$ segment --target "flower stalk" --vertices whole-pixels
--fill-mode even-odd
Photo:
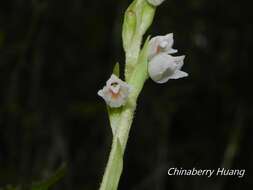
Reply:
[[[109,108],[111,110],[111,114],[109,116],[113,133],[113,141],[109,158],[103,178],[100,188],[100,190],[116,190],[117,188],[122,171],[123,165],[123,157],[127,142],[135,111],[138,97],[142,89],[145,82],[148,78],[147,66],[148,60],[148,42],[149,38],[148,38],[139,56],[138,64],[137,64],[129,81],[129,85],[131,85],[132,89],[127,102],[120,110],[114,110],[115,112]]]
[[[180,70],[183,65],[184,56],[173,57],[167,54],[175,53],[178,51],[172,48],[173,42],[173,35],[172,33],[165,36],[158,36],[151,39],[148,37],[141,49],[143,36],[152,23],[156,10],[156,6],[160,5],[165,0],[134,0],[127,9],[125,13],[122,34],[123,47],[125,52],[125,81],[122,81],[119,77],[119,65],[116,64],[112,75],[102,90],[99,90],[98,95],[104,99],[106,103],[111,127],[113,135],[112,144],[108,162],[105,171],[100,188],[100,190],[117,190],[120,178],[123,168],[123,158],[128,139],[129,134],[133,120],[139,94],[140,94],[146,80],[150,77],[154,81],[158,83],[164,83],[171,79],[175,79],[184,77],[188,74]]]
[[[125,78],[127,82],[129,81],[132,71],[133,73],[134,68],[137,63],[140,51],[141,44],[142,42],[143,36],[152,23],[155,13],[156,8],[145,0],[136,0],[132,2],[128,8],[125,13],[122,34],[123,45],[126,57],[125,72]]]

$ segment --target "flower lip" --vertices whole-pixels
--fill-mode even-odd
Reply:
[[[120,90],[120,86],[118,82],[112,82],[110,85],[110,90],[113,92],[111,93],[118,94]]]
[[[98,95],[102,97],[104,99],[108,106],[115,108],[119,107],[125,104],[128,98],[130,91],[130,86],[125,82],[118,78],[116,75],[112,74],[108,81],[107,79],[106,85],[102,89],[98,91]]]
[[[182,67],[185,56],[178,56],[174,57],[165,53],[161,53],[153,57],[149,63],[148,68],[149,75],[152,80],[158,83],[164,83],[168,81],[170,79],[177,79],[185,77],[189,76],[188,75],[188,74],[180,70]]]

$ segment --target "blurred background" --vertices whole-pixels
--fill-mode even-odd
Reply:
[[[1,2],[0,11],[0,186],[11,184],[27,184],[47,178],[63,163],[67,163],[67,171],[65,177],[52,189],[61,190],[89,190],[98,189],[108,157],[112,136],[104,103],[97,93],[111,74],[114,64],[119,61],[123,70],[124,55],[121,43],[121,26],[124,12],[131,0],[86,1],[82,0],[10,0]],[[154,22],[148,33],[153,36],[173,32],[175,39],[175,48],[179,50],[179,55],[183,54],[187,55],[183,70],[189,73],[190,77],[179,80],[172,80],[165,84],[158,85],[148,79],[140,97],[124,160],[124,169],[119,188],[121,190],[243,190],[253,189],[253,154],[252,150],[253,138],[252,75],[253,67],[249,59],[252,48],[253,27],[250,18],[251,8],[246,1],[212,0],[168,0],[158,8]],[[172,167],[215,169],[223,166],[228,168],[247,169],[245,178],[227,177],[167,176],[167,169]]]

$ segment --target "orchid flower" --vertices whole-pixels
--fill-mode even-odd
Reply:
[[[118,78],[116,75],[112,74],[111,76],[106,83],[106,86],[102,87],[104,88],[98,91],[98,95],[102,97],[104,99],[108,106],[115,108],[120,107],[126,103],[128,96],[130,92],[130,86],[125,82]]]
[[[148,70],[150,78],[154,81],[158,83],[164,83],[168,81],[170,79],[177,79],[185,77],[189,76],[188,75],[186,72],[181,71],[181,69],[184,63],[183,63],[185,56],[176,56],[174,57],[170,55],[168,55],[164,53],[160,53],[153,58],[151,60],[149,63]]]
[[[184,63],[184,60],[185,56],[172,56],[169,54],[173,54],[177,52],[177,50],[172,48],[174,41],[173,37],[173,33],[169,33],[169,34],[162,36],[157,36],[152,38],[149,43],[149,56],[148,71],[150,78],[154,81],[158,83],[164,83],[168,81],[170,79],[177,79],[181,78],[186,77],[189,75],[181,70],[181,69]]]

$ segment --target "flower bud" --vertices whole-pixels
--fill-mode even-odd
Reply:
[[[148,65],[148,71],[150,78],[154,81],[158,83],[164,83],[168,81],[170,79],[178,79],[183,77],[187,77],[189,75],[185,72],[181,71],[181,69],[184,63],[183,63],[185,56],[178,56],[174,57],[165,53],[160,53],[152,58]]]
[[[173,33],[169,33],[169,34],[162,36],[158,36],[154,37],[151,39],[149,44],[150,48],[149,53],[149,59],[150,59],[156,55],[160,53],[172,54],[177,52],[177,50],[172,48],[173,44],[174,44]]]
[[[130,86],[125,82],[118,78],[116,75],[112,74],[110,78],[106,83],[106,86],[102,87],[104,88],[98,91],[98,95],[102,97],[104,99],[108,106],[115,108],[120,107],[125,104],[128,98],[130,91]]]
[[[163,3],[164,0],[147,0],[150,4],[154,6],[158,6],[162,3]]]

